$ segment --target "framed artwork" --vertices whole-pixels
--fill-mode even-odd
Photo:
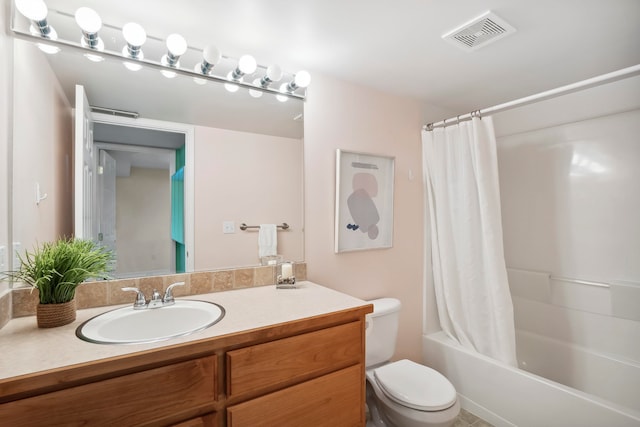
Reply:
[[[335,234],[335,253],[352,251],[385,248],[392,248],[393,234],[394,158],[362,153],[351,152],[338,149],[336,153],[336,191]]]

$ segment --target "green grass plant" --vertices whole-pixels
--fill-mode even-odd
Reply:
[[[86,280],[93,278],[107,278],[112,256],[112,252],[90,240],[64,238],[53,242],[49,242],[36,246],[32,252],[25,252],[24,256],[18,255],[20,266],[19,270],[10,274],[14,279],[24,282],[38,289],[40,304],[57,304],[71,301],[74,297],[77,286]]]

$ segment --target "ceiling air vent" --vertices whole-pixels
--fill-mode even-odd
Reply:
[[[453,30],[443,35],[442,38],[467,51],[474,51],[488,44],[515,32],[515,28],[496,15],[492,11],[488,11],[483,14]]]

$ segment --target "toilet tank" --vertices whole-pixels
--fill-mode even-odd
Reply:
[[[396,342],[399,323],[399,311],[401,307],[400,300],[393,298],[381,298],[375,300],[367,301],[374,305],[373,312],[366,316],[366,366],[369,367],[390,360],[395,351]]]

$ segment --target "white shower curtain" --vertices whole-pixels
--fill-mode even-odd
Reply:
[[[496,143],[491,117],[477,118],[454,125],[423,132],[423,165],[425,189],[428,206],[434,283],[439,319],[444,331],[464,346],[516,367],[515,336],[512,302],[508,284],[503,248]]]

